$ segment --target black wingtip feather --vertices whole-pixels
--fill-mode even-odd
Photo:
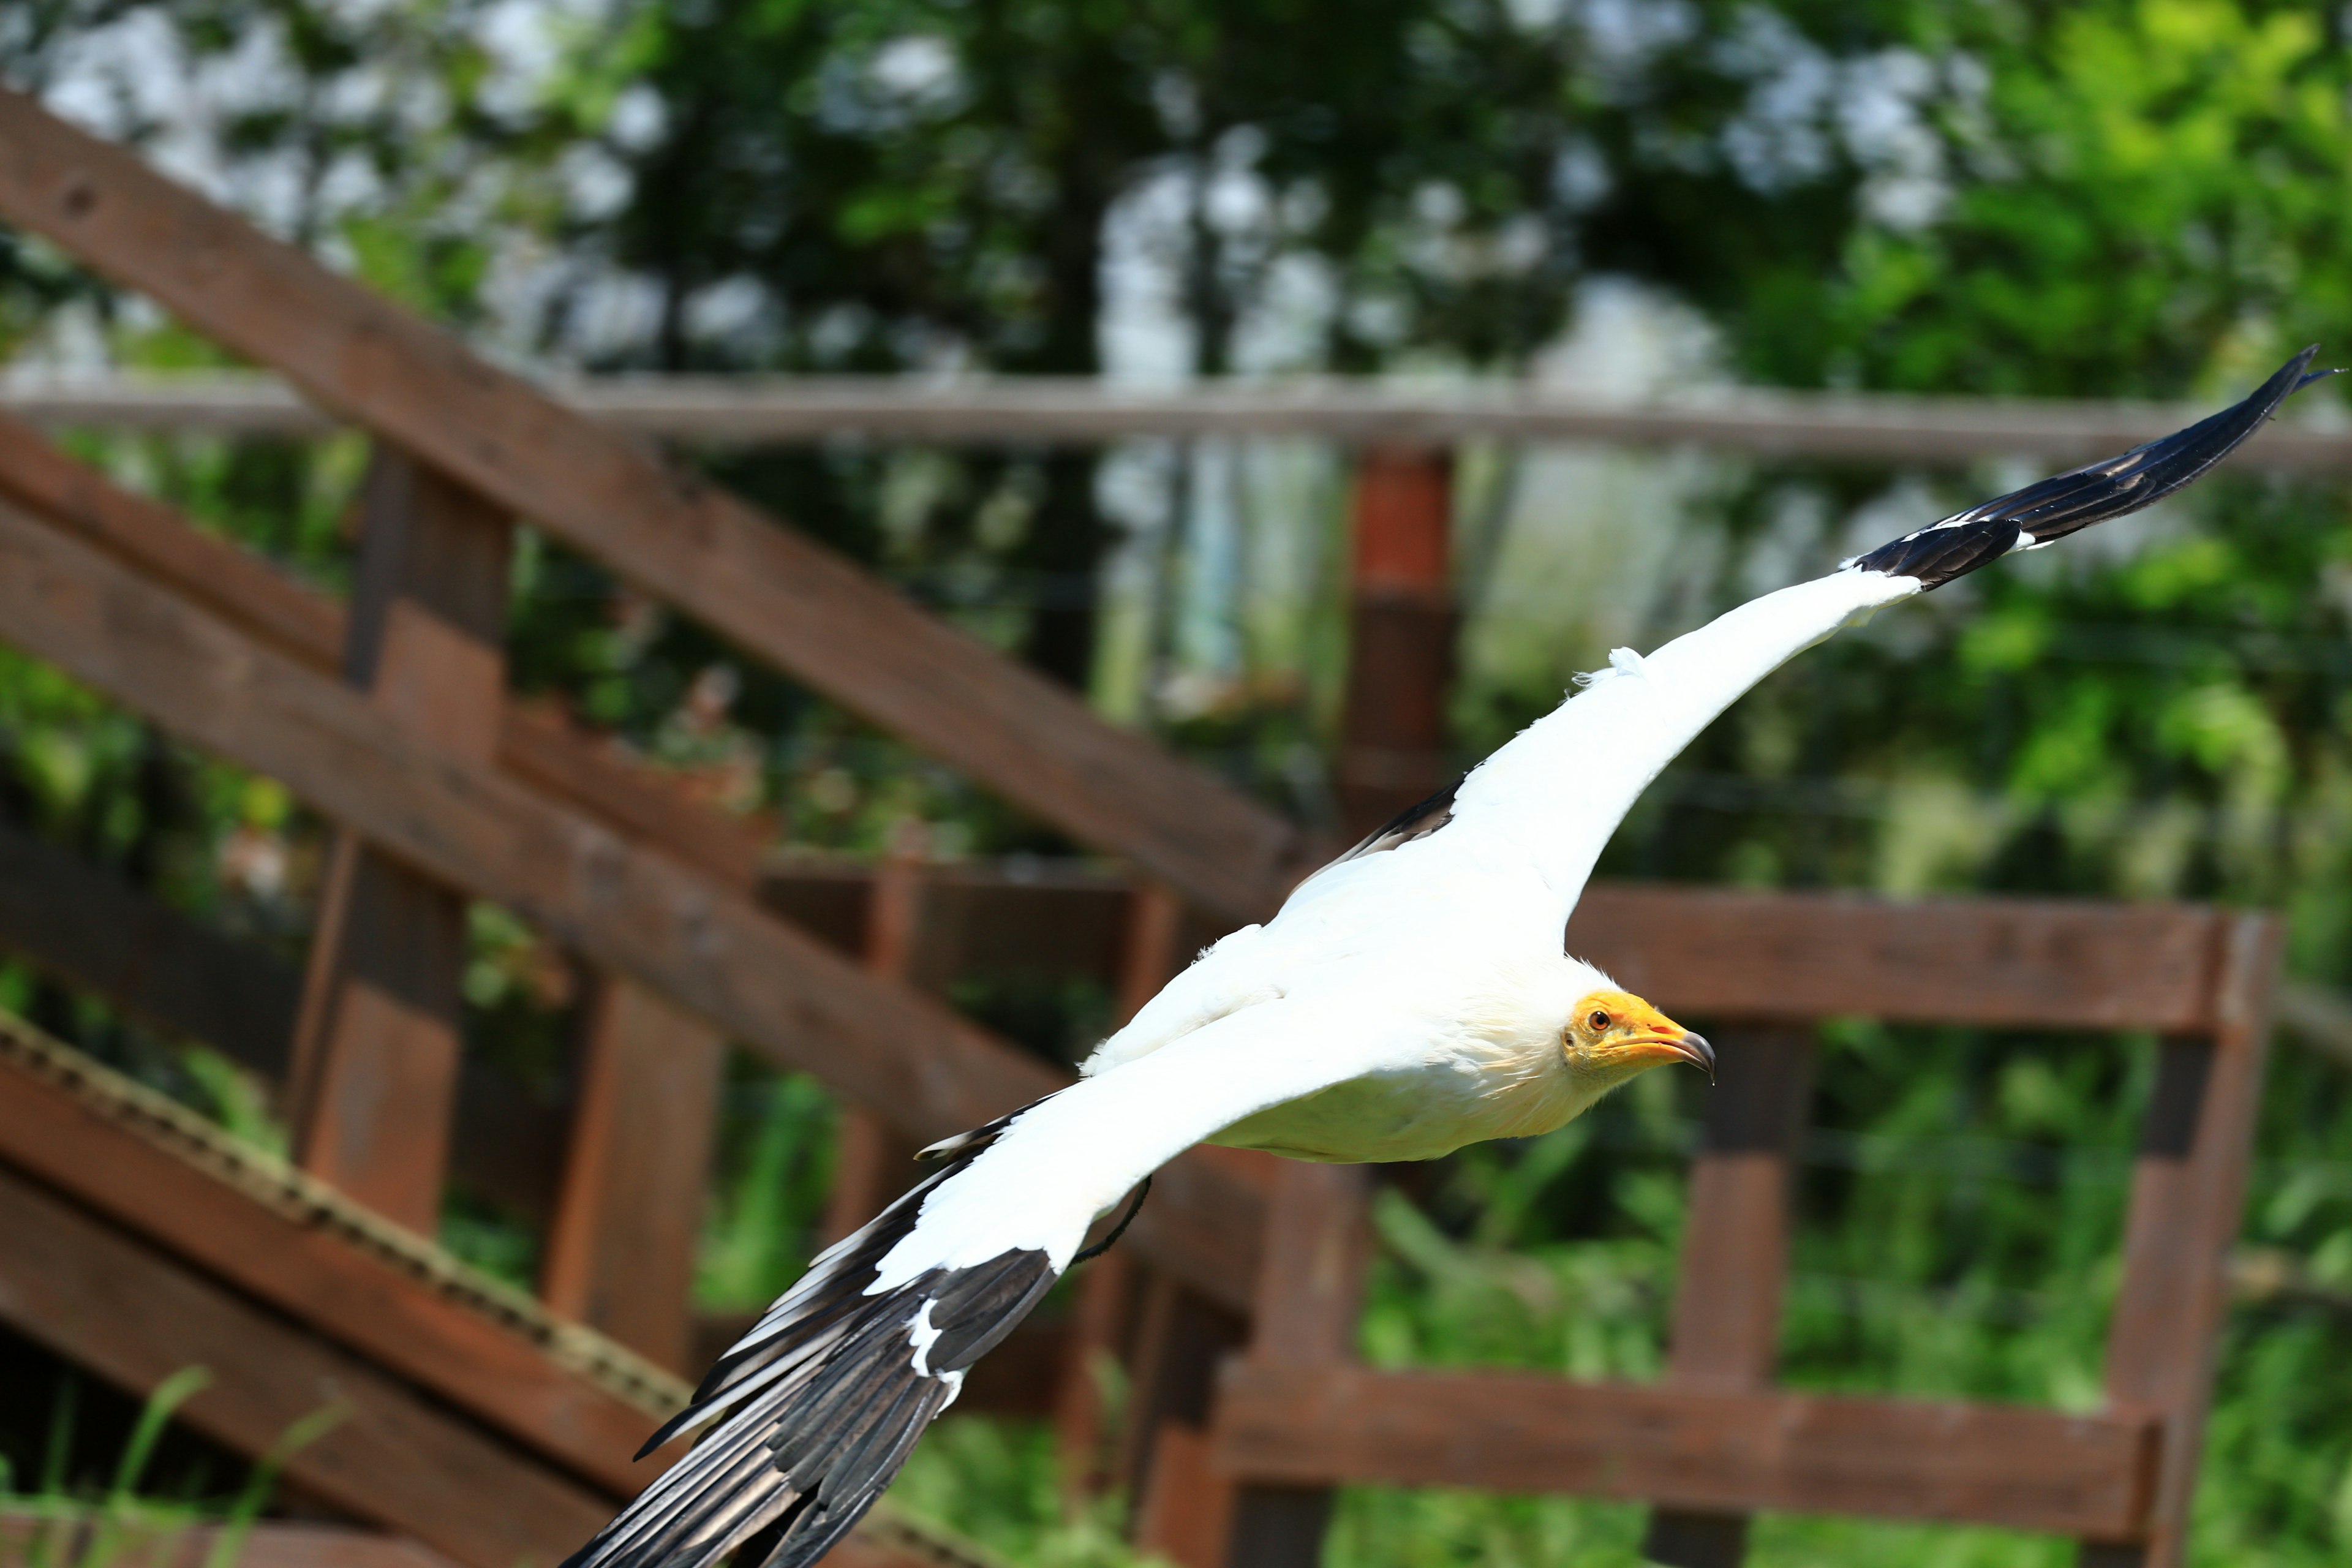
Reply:
[[[639,1457],[694,1426],[709,1424],[701,1440],[562,1566],[566,1568],[706,1568],[729,1556],[741,1568],[806,1568],[852,1529],[891,1481],[924,1429],[954,1397],[965,1369],[1009,1333],[1058,1278],[1045,1251],[1017,1249],[967,1268],[934,1268],[892,1289],[868,1294],[885,1257],[912,1230],[927,1194],[970,1165],[1013,1120],[1010,1116],[956,1142],[920,1184],[877,1220],[826,1254],[708,1373],[691,1403],[657,1430]],[[927,1311],[931,1336],[919,1363],[911,1327]]]
[[[2029,542],[2039,545],[2146,507],[2199,479],[2260,427],[2292,394],[2335,371],[2308,372],[2316,343],[2293,357],[2242,402],[2186,427],[2124,453],[1995,498],[1845,563],[1846,566],[1919,578],[1924,591],[1938,587]]]

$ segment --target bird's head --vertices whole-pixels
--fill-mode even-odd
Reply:
[[[1704,1037],[1682,1027],[1643,999],[1622,991],[1603,988],[1583,994],[1562,1031],[1561,1047],[1570,1068],[1612,1087],[1653,1067],[1680,1060],[1703,1068],[1713,1080],[1716,1064],[1714,1050]]]

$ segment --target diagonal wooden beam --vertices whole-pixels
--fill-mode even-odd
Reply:
[[[259,558],[197,528],[168,506],[117,486],[22,422],[0,415],[0,491],[147,576],[221,616],[278,651],[324,673],[340,674],[347,636],[344,605],[299,584]],[[652,769],[629,762],[548,711],[509,702],[499,714],[499,764],[535,788],[740,889],[756,886],[764,844],[758,833],[742,822],[683,801]]]
[[[326,1387],[357,1410],[359,1448],[327,1447],[294,1478],[359,1516],[406,1531],[469,1563],[511,1568],[519,1528],[560,1556],[663,1465],[631,1458],[646,1434],[683,1403],[688,1386],[596,1333],[568,1322],[167,1099],[0,1015],[0,1316],[121,1385],[142,1390],[184,1363],[209,1366],[226,1395],[190,1413],[207,1432],[252,1454],[278,1440],[306,1387]],[[964,1545],[883,1509],[827,1560],[833,1568],[985,1568]],[[434,1509],[470,1510],[504,1518],[438,1520]]]
[[[425,750],[352,689],[131,572],[121,561],[0,500],[0,634],[199,746],[257,769],[425,873],[514,909],[604,966],[631,975],[785,1065],[814,1073],[854,1099],[887,1110],[903,1130],[929,1142],[1052,1091],[1066,1076],[967,1023],[943,1005],[876,980],[710,877],[540,797],[509,778]],[[1241,1300],[1255,1262],[1257,1198],[1242,1161],[1195,1153],[1171,1169],[1134,1234],[1162,1263],[1218,1300]]]
[[[136,155],[77,130],[21,93],[0,91],[0,216],[38,233],[116,281],[150,296],[200,332],[283,374],[307,394],[566,540],[763,659],[1090,845],[1128,857],[1198,903],[1243,920],[1268,913],[1303,867],[1298,830],[1205,773],[1100,720],[1077,698],[914,605],[856,567],[719,490],[667,468],[650,453],[475,356],[455,339],[148,168]]]
[[[568,1365],[549,1352],[560,1346],[555,1322],[526,1300],[484,1294],[437,1264],[436,1249],[383,1224],[320,1184],[235,1143],[206,1122],[6,1021],[0,1019],[0,1163],[69,1198],[78,1205],[356,1352],[384,1373],[411,1381],[601,1492],[625,1497],[651,1477],[629,1458],[684,1390],[674,1380],[594,1347]]]
[[[0,1228],[9,1238],[0,1256],[0,1320],[120,1386],[145,1392],[187,1365],[205,1366],[218,1375],[180,1411],[188,1425],[247,1454],[264,1454],[299,1423],[331,1406],[345,1413],[342,1420],[289,1457],[286,1473],[304,1488],[362,1519],[404,1531],[471,1568],[552,1563],[604,1523],[610,1506],[602,1496],[533,1464],[359,1359],[289,1324],[21,1178],[0,1168]]]

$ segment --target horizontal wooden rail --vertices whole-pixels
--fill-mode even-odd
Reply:
[[[189,742],[278,778],[300,797],[446,883],[512,908],[593,959],[668,995],[783,1065],[816,1073],[855,1100],[884,1110],[921,1141],[948,1135],[1051,1091],[1066,1076],[969,1024],[943,1005],[877,980],[704,872],[630,841],[497,773],[483,773],[421,747],[353,689],[134,573],[121,561],[0,500],[0,634]],[[1137,1243],[1221,1300],[1243,1298],[1254,1262],[1257,1198],[1246,1162],[1217,1150],[1171,1166],[1136,1231]]]
[[[1845,458],[1920,465],[2008,456],[2068,463],[2094,460],[2172,431],[2212,411],[2202,405],[1803,393],[1739,389],[1670,402],[1628,402],[1504,383],[1433,389],[1377,381],[1303,379],[1152,388],[1081,378],[615,376],[548,381],[543,389],[564,406],[613,429],[687,442],[784,445],[853,435],[879,440],[949,444],[1088,444],[1149,437],[1305,437],[1362,445],[1447,444],[1478,440],[1696,447],[1763,457]],[[16,377],[0,381],[0,408],[47,427],[242,436],[311,436],[336,428],[338,421],[278,380],[247,374]],[[2281,472],[2352,471],[2352,431],[2285,422],[2264,427],[2232,461]]]
[[[2127,1539],[2144,1525],[2155,1468],[2158,1425],[2152,1420],[2066,1415],[2032,1408],[1566,1383],[1555,1377],[1494,1373],[1377,1373],[1356,1368],[1277,1367],[1244,1361],[1230,1364],[1222,1381],[1216,1439],[1219,1463],[1249,1481],[1300,1485],[1370,1482],[1595,1495],[1700,1509],[1843,1512],[1966,1521],[2100,1539]]]
[[[1856,895],[1735,892],[1601,884],[1589,890],[1568,926],[1567,946],[1662,1007],[1700,1017],[1802,1023],[1842,1015],[1974,1026],[2187,1032],[2208,1030],[2230,912],[2195,905],[1991,899],[1902,903]]]
[[[1270,911],[1297,874],[1307,847],[1296,826],[1141,736],[1111,727],[1075,695],[918,607],[855,565],[722,491],[667,468],[642,444],[603,429],[425,322],[148,168],[136,155],[74,129],[24,94],[0,90],[0,217],[31,229],[236,352],[276,369],[314,399],[602,562],[737,645],[1092,847],[1123,855],[1201,905],[1244,920]]]

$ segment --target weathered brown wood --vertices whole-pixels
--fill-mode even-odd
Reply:
[[[1115,1481],[1117,1428],[1113,1414],[1117,1388],[1123,1380],[1122,1353],[1131,1342],[1141,1284],[1141,1270],[1133,1255],[1118,1247],[1085,1265],[1078,1277],[1062,1344],[1062,1363],[1056,1372],[1051,1417],[1055,1426],[1059,1475],[1066,1498],[1073,1503],[1102,1495]]]
[[[1139,1344],[1137,1318],[1149,1285],[1132,1253],[1115,1250],[1090,1264],[1080,1273],[1055,1413],[1063,1485],[1073,1500],[1092,1497],[1124,1480],[1131,1497],[1143,1497],[1136,1476],[1119,1474],[1118,1456],[1139,1460],[1151,1439],[1132,1423],[1121,1433],[1109,1401],[1116,1368],[1164,1359],[1163,1349]],[[1181,948],[1184,911],[1178,895],[1162,886],[1144,881],[1125,889],[1113,985],[1118,1018],[1123,1024],[1155,995],[1182,963]],[[1153,1321],[1163,1332],[1171,1321],[1164,1310]],[[1212,1555],[1223,1526],[1208,1538]],[[1160,1528],[1154,1521],[1144,1521],[1148,1531]]]
[[[2217,1017],[2211,1041],[2167,1038],[2136,1164],[2124,1243],[2124,1268],[2107,1350],[2106,1394],[2113,1410],[2160,1418],[2165,1439],[2146,1537],[2125,1546],[2086,1542],[2085,1559],[2105,1568],[2179,1568],[2185,1556],[2189,1519],[2227,1291],[2227,1255],[2240,1226],[2245,1175],[2270,1030],[2268,1010],[2284,957],[2284,923],[2272,915],[2239,914],[2216,922]]]
[[[924,999],[885,985],[680,862],[642,849],[503,779],[415,744],[356,693],[278,654],[16,508],[0,503],[0,634],[193,742],[263,771],[435,879],[506,904],[589,957],[663,993],[784,1065],[818,1073],[845,1093],[887,1110],[905,1133],[928,1142],[1049,1092],[1061,1079],[1050,1068]],[[1169,1167],[1129,1239],[1219,1300],[1238,1300],[1255,1268],[1257,1163],[1204,1150]]]
[[[37,232],[114,279],[149,295],[199,331],[284,374],[308,394],[578,546],[756,654],[1084,841],[1128,857],[1202,903],[1248,919],[1270,910],[1296,875],[1302,845],[1294,827],[1207,774],[1097,717],[1081,700],[908,603],[845,561],[721,492],[667,470],[639,444],[614,436],[468,353],[453,339],[150,170],[131,153],[85,134],[15,92],[0,98],[0,216]]]
[[[1997,1026],[2196,1032],[2211,1028],[2216,912],[2199,907],[1992,899],[1897,904],[1862,896],[1768,894],[1601,884],[1590,889],[1569,924],[1567,946],[1671,1013],[1766,1022],[1810,1023],[1839,1016]]]
[[[229,542],[201,531],[172,509],[117,486],[17,422],[0,416],[0,492],[270,645],[315,669],[342,668],[346,616],[341,605],[299,584]],[[508,704],[500,715],[499,761],[514,777],[730,884],[749,889],[756,879],[762,842],[752,826],[684,802],[653,769],[629,761],[610,745],[573,730],[560,715],[543,709]]]
[[[500,732],[498,762],[516,780],[675,858],[736,890],[749,895],[756,889],[764,843],[759,825],[685,801],[671,782],[647,764],[627,759],[613,742],[599,741],[549,708],[509,704]]]
[[[552,1310],[588,1323],[666,1367],[689,1373],[693,1274],[725,1061],[725,1039],[709,1026],[628,980],[607,974],[595,978],[585,1011],[572,1127],[553,1221],[548,1231],[541,1271],[541,1297]]]
[[[1254,1323],[1248,1352],[1253,1360],[1286,1365],[1343,1365],[1355,1361],[1357,1328],[1373,1245],[1370,1218],[1370,1171],[1366,1166],[1286,1162],[1279,1164],[1267,1211],[1267,1227],[1254,1298]]]
[[[1132,1533],[1139,1550],[1170,1554],[1199,1542],[1198,1519],[1205,1511],[1229,1507],[1231,1487],[1205,1464],[1216,1368],[1223,1358],[1245,1343],[1246,1321],[1162,1270],[1152,1270],[1143,1282],[1137,1330],[1137,1348],[1118,1467],[1128,1482],[1132,1510]],[[1181,1560],[1181,1568],[1213,1568],[1213,1560]]]
[[[143,1518],[107,1521],[98,1509],[65,1517],[47,1509],[37,1512],[0,1507],[0,1563],[56,1564],[58,1568],[101,1568],[105,1562],[130,1562],[146,1568],[207,1568],[225,1531],[218,1525],[168,1523]],[[253,1525],[236,1543],[235,1568],[450,1568],[451,1560],[411,1538],[347,1527],[265,1521]]]
[[[867,1223],[912,1184],[918,1144],[898,1133],[876,1110],[853,1103],[842,1106],[836,1123],[835,1169],[826,1208],[819,1226],[821,1240],[829,1245]],[[867,972],[882,981],[902,984],[917,984],[918,952],[924,942],[929,901],[927,868],[922,861],[919,833],[901,841],[875,870],[867,902],[863,962]]]
[[[16,1176],[0,1172],[0,1319],[124,1389],[142,1394],[184,1366],[207,1366],[215,1379],[179,1410],[188,1426],[247,1454],[267,1453],[296,1423],[331,1407],[345,1417],[287,1458],[286,1474],[300,1487],[353,1516],[410,1534],[471,1568],[510,1568],[520,1561],[551,1563],[602,1525],[611,1510],[607,1500],[530,1463],[344,1351],[301,1332]]]
[[[1782,1288],[1787,1268],[1792,1163],[1801,1141],[1812,1075],[1812,1040],[1809,1030],[1748,1028],[1717,1038],[1718,1080],[1708,1099],[1706,1140],[1693,1170],[1682,1246],[1666,1383],[1671,1386],[1738,1393],[1768,1388],[1776,1364]],[[1653,1513],[1643,1551],[1645,1557],[1668,1568],[1737,1568],[1745,1553],[1747,1518],[1744,1514],[1664,1510]]]
[[[393,1219],[427,1236],[436,1230],[463,1045],[463,978],[467,956],[467,899],[456,889],[360,842],[338,843],[307,972],[289,1089],[298,1157],[306,1169]],[[497,754],[504,689],[503,632],[510,526],[499,511],[457,484],[396,454],[379,449],[364,487],[359,583],[348,625],[345,676],[421,744],[481,768]]]
[[[1353,509],[1349,664],[1335,780],[1345,836],[1358,838],[1442,788],[1456,771],[1448,746],[1448,700],[1454,662],[1455,620],[1450,587],[1452,457],[1444,447],[1379,447],[1358,453]]]
[[[0,945],[62,984],[98,994],[137,1022],[172,1038],[200,1040],[266,1072],[283,1071],[299,994],[294,973],[259,950],[213,932],[119,879],[12,824],[0,821]]]
[[[1223,1568],[1227,1542],[1234,1533],[1236,1489],[1215,1465],[1213,1442],[1206,1427],[1171,1421],[1160,1423],[1153,1430],[1150,1488],[1136,1503],[1131,1535],[1137,1552],[1175,1564],[1180,1568]]]
[[[0,1162],[38,1180],[126,1232],[170,1252],[291,1318],[328,1331],[375,1365],[415,1384],[612,1493],[625,1495],[649,1479],[654,1468],[633,1465],[629,1458],[656,1423],[656,1415],[565,1370],[521,1337],[446,1296],[394,1258],[371,1251],[297,1205],[268,1203],[99,1114],[69,1094],[10,1063],[0,1062]]]
[[[620,375],[551,382],[556,398],[608,428],[657,437],[726,445],[803,444],[842,436],[926,444],[1097,444],[1139,437],[1310,437],[1354,445],[1412,443],[1440,447],[1467,441],[1564,442],[1865,459],[1915,466],[1990,457],[2034,458],[2064,467],[2093,460],[2171,432],[2213,411],[2210,405],[1710,388],[1702,398],[1639,402],[1514,382],[1447,387],[1356,377],[1258,378],[1160,389],[1074,376],[972,377],[949,383],[925,372],[907,376]],[[45,428],[291,436],[324,435],[338,423],[273,378],[236,373],[129,374],[0,383],[0,405]],[[2310,474],[2352,469],[2352,447],[2326,427],[2271,423],[2231,458],[2233,464]]]
[[[286,1071],[299,994],[299,974],[258,947],[223,937],[75,855],[0,822],[0,945],[63,985],[93,994],[166,1038],[201,1042],[268,1079],[280,1079]],[[452,1176],[529,1219],[549,1215],[562,1139],[560,1111],[488,1064],[467,1060],[461,1068],[450,1161]]]
[[[1370,1171],[1365,1166],[1287,1163],[1281,1166],[1270,1196],[1247,1359],[1255,1363],[1290,1369],[1340,1368],[1355,1363],[1357,1331],[1374,1244],[1370,1218]],[[1316,1568],[1333,1504],[1331,1489],[1247,1476],[1239,1486],[1229,1474],[1216,1474],[1195,1482],[1210,1494],[1199,1507],[1229,1520],[1222,1559],[1224,1568]],[[1217,1558],[1200,1568],[1217,1568]]]
[[[2145,1521],[2157,1434],[2152,1419],[2118,1415],[2074,1417],[2039,1409],[1575,1384],[1528,1374],[1374,1373],[1351,1368],[1295,1368],[1246,1360],[1230,1365],[1220,1391],[1219,1459],[1241,1474],[1307,1484],[1361,1481],[1598,1495],[1716,1510],[1788,1510],[1969,1521],[2062,1533],[2126,1537]]]
[[[1121,1023],[1132,1017],[1184,966],[1190,956],[1180,952],[1184,911],[1177,895],[1165,887],[1147,882],[1134,885],[1127,897],[1126,918],[1120,938],[1115,984],[1117,1006]]]

